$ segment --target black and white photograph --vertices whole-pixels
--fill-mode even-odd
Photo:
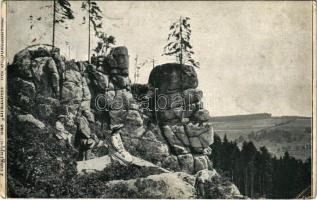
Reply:
[[[6,0],[1,2],[1,83],[0,170],[2,194],[7,198],[40,198],[161,199],[310,199],[316,197],[314,177],[316,160],[314,151],[316,131],[316,1],[130,1],[72,0]]]

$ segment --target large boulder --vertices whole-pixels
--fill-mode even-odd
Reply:
[[[147,135],[138,138],[136,137],[132,137],[126,134],[125,134],[121,136],[123,137],[122,138],[124,145],[128,152],[129,152],[133,155],[144,159],[153,163],[161,167],[161,163],[165,160],[166,157],[170,156],[169,148],[168,147],[166,143],[155,140],[149,139]]]
[[[57,67],[54,61],[51,57],[39,57],[32,61],[32,68],[31,68],[33,76],[33,79],[37,85],[39,95],[40,94],[46,97],[53,97],[59,95],[59,91],[60,87],[59,82],[60,78]]]
[[[39,120],[35,118],[34,117],[34,116],[30,114],[25,114],[27,115],[19,115],[17,116],[18,122],[20,127],[27,128],[27,127],[30,128],[34,128],[43,129],[45,128],[45,124]]]
[[[90,107],[92,97],[88,83],[90,80],[85,76],[84,71],[87,63],[85,63],[70,61],[71,62],[66,62],[66,66],[63,75],[61,93],[60,101],[61,103],[61,110],[60,114],[65,116],[64,118],[65,124],[68,124],[71,128],[76,128],[75,119],[78,114],[83,111],[86,113],[91,113],[91,106]],[[93,115],[89,114],[87,115]]]
[[[200,109],[195,112],[194,113],[191,117],[191,121],[196,122],[206,122],[210,120],[210,118],[209,111],[205,109]]]
[[[110,76],[104,73],[105,72],[98,71],[95,69],[96,67],[92,65],[89,65],[87,70],[89,79],[90,80],[90,84],[95,93],[100,93],[109,90],[110,80]]]
[[[115,92],[115,96],[112,102],[110,102],[111,104],[111,109],[116,110],[125,109],[123,110],[127,110],[131,107],[130,106],[134,101],[133,97],[131,92],[130,92],[125,89],[121,89],[123,90],[116,90]]]
[[[48,121],[54,122],[54,121],[59,113],[61,108],[60,101],[56,99],[49,97],[45,98],[40,96],[37,99],[36,97],[36,102],[37,104],[34,110],[35,110],[36,115],[41,119]]]
[[[161,110],[165,110],[170,109],[182,107],[184,104],[184,100],[181,93],[179,92],[174,92],[176,93],[165,94],[161,94],[156,97],[156,105],[157,109]]]
[[[115,87],[115,89],[130,89],[131,82],[129,78],[130,77],[119,75],[114,75],[116,76],[112,76],[111,79],[112,83]]]
[[[23,110],[31,112],[33,108],[35,102],[36,92],[36,88],[34,83],[30,81],[27,81],[23,79],[18,77],[15,77],[8,80],[9,84],[8,88],[9,98],[9,102],[11,102],[17,106],[21,107]]]
[[[111,55],[115,61],[116,65],[111,66],[111,68],[112,68],[129,69],[129,60],[128,49],[124,46],[120,46],[112,49],[110,53],[110,57]]]
[[[185,130],[184,126],[180,125],[175,125],[171,127],[173,132],[177,139],[181,141],[181,145],[182,143],[183,145],[188,147],[189,145],[190,147],[190,143],[187,135],[185,132]]]
[[[128,50],[127,48],[123,46],[119,46],[112,49],[108,56],[105,58],[103,68],[105,69],[102,71],[110,71],[110,74],[113,75],[121,75],[128,76],[129,63],[129,59]]]
[[[213,142],[214,133],[213,132],[213,128],[211,124],[210,123],[194,124],[192,124],[191,122],[185,126],[185,130],[189,138],[190,144],[193,150],[198,153],[202,153],[204,149],[208,148]]]
[[[209,199],[243,199],[246,198],[242,195],[241,195],[237,187],[227,179],[221,176],[214,170],[200,170],[196,175],[196,182],[197,186],[198,194],[200,198]]]
[[[195,103],[200,102],[203,96],[203,92],[201,90],[197,89],[191,89],[193,88],[185,90],[183,92],[183,97],[186,104],[189,105]]]
[[[32,58],[30,53],[28,49],[25,49],[19,52],[14,56],[13,63],[11,66],[9,66],[14,74],[15,75],[25,79],[31,79],[32,77],[32,71],[31,73],[30,67],[32,62]]]
[[[66,67],[66,71],[64,73],[62,91],[61,100],[64,102],[80,102],[84,100],[90,100],[91,98],[91,94],[88,86],[87,79],[83,74],[78,67],[76,63],[67,63]]]
[[[159,110],[158,113],[159,120],[162,122],[180,122],[182,117],[183,112],[183,108],[181,106],[180,108],[176,108],[164,110]]]
[[[181,170],[190,174],[193,174],[194,172],[194,159],[192,154],[188,153],[188,154],[179,155],[177,156],[178,160]]]
[[[38,48],[33,50],[29,50],[30,54],[34,60],[35,59],[41,57],[50,57],[52,54],[51,55],[52,51],[50,51],[45,47],[41,47],[41,46],[39,47]],[[58,48],[54,48],[54,53],[57,53],[59,55],[60,52]]]
[[[25,49],[16,54],[13,61],[13,64],[9,66],[8,73],[8,79],[9,89],[12,86],[9,85],[16,84],[12,80],[19,78],[25,81],[33,82],[36,94],[45,97],[49,97],[58,98],[60,94],[60,82],[62,69],[63,67],[61,62],[63,62],[57,54],[57,57],[52,57],[50,51],[44,48],[40,47],[36,50]],[[20,96],[22,100],[26,102],[27,98],[34,93],[33,91],[30,95],[26,95]],[[22,87],[21,90],[27,89],[30,87]],[[57,64],[55,60],[59,61]]]
[[[125,121],[127,114],[127,112],[128,111],[120,109],[122,110],[111,110],[109,111],[110,121],[111,125],[115,126],[118,125],[122,125],[126,122]]]
[[[182,91],[186,89],[192,88],[196,88],[198,86],[198,82],[197,75],[193,67],[188,65],[182,65],[175,63],[169,63],[167,64],[159,65],[152,70],[149,79],[149,83],[152,87],[157,88],[159,93],[173,93],[177,91]]]
[[[145,178],[132,179],[128,180],[122,180],[110,181],[106,186],[103,198],[138,198],[161,199],[183,199],[196,198],[196,193],[194,185],[196,180],[191,176],[185,173],[178,172],[176,173],[164,173],[156,175],[152,175]]]
[[[95,57],[94,56],[91,58],[91,62],[93,66],[94,65],[96,70],[100,71],[100,72],[105,74],[109,74],[110,69],[108,65],[107,67],[106,58],[106,56],[102,55]]]
[[[194,168],[195,172],[196,172],[207,169],[212,169],[212,164],[207,156],[203,155],[195,155],[194,158]]]
[[[66,82],[63,84],[62,95],[62,101],[69,102],[80,102],[82,99],[83,95],[83,91],[81,87],[75,83],[71,82]]]
[[[125,119],[125,128],[130,135],[135,137],[139,137],[142,136],[145,131],[145,130],[143,127],[143,121],[141,117],[139,112],[135,110],[129,110]]]

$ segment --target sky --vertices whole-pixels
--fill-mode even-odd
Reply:
[[[199,80],[199,87],[204,93],[203,101],[205,106],[213,116],[259,113],[271,113],[276,116],[289,115],[311,116],[312,80],[312,9],[311,1],[254,1],[222,1],[130,1],[97,1],[103,13],[103,30],[107,33],[116,37],[117,46],[125,45],[129,49],[130,63],[130,79],[134,82],[133,76],[135,64],[135,58],[138,54],[138,61],[143,62],[151,58],[155,59],[155,65],[171,62],[175,62],[175,58],[162,56],[164,46],[167,44],[167,37],[171,23],[181,16],[191,18],[192,37],[191,41],[195,55],[195,59],[200,62],[200,68],[196,70]],[[40,11],[40,7],[52,5],[51,1],[11,1],[8,5],[8,25],[7,29],[8,57],[10,63],[15,53],[29,45],[40,43],[51,43],[52,37],[51,18],[53,9],[45,7]],[[82,17],[87,14],[80,9],[81,1],[71,1],[76,19],[68,24],[68,29],[58,26],[56,30],[56,44],[67,58],[73,58],[77,60],[87,60],[88,32],[87,24],[82,24]],[[146,83],[153,64],[149,63],[140,69],[139,83]],[[42,22],[34,26],[31,31],[28,19],[30,15],[43,18]],[[97,41],[92,34],[91,47],[95,46]]]

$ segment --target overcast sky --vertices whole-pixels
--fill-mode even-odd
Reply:
[[[191,17],[192,43],[196,56],[196,60],[201,63],[201,68],[197,70],[199,81],[199,87],[204,93],[204,104],[212,116],[256,113],[267,112],[276,115],[294,115],[311,116],[312,48],[312,23],[311,2],[307,1],[249,2],[251,1],[219,2],[206,1],[200,2],[181,1],[173,2],[156,1],[144,2],[139,1],[131,2],[107,2],[97,1],[104,14],[104,31],[115,36],[118,44],[128,46],[130,58],[130,76],[133,82],[134,64],[134,59],[137,54],[141,62],[150,57],[155,57],[157,64],[174,61],[176,59],[161,56],[163,48],[166,44],[166,40],[170,24],[181,16]],[[8,11],[8,54],[10,62],[15,53],[26,46],[36,43],[50,43],[52,34],[50,17],[52,13],[51,8],[38,9],[42,6],[51,5],[50,1],[42,2],[19,1],[21,2],[9,2]],[[71,2],[76,18],[69,26],[67,30],[61,27],[57,27],[56,37],[57,45],[67,57],[83,60],[87,59],[87,24],[81,25],[83,13],[80,8],[81,2]],[[36,25],[31,31],[28,19],[30,15],[47,18],[46,22]],[[151,69],[150,63],[141,69],[140,83],[146,83]],[[71,46],[70,56],[65,41],[69,42]],[[96,40],[92,40],[92,46],[96,45]],[[36,37],[36,42],[32,42]]]

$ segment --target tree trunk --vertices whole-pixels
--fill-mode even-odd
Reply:
[[[53,26],[52,41],[52,46],[55,47],[55,30],[56,16],[56,0],[53,0]]]
[[[262,175],[262,179],[261,190],[261,194],[264,196],[266,196],[265,191],[265,177],[266,176]]]
[[[245,194],[247,197],[248,193],[248,180],[247,177],[248,179],[247,172],[248,174],[247,168],[246,166],[245,173],[245,182],[244,180]]]
[[[180,28],[180,61],[181,67],[182,69],[183,61],[183,56],[182,41],[182,30],[181,26],[182,28],[181,24],[182,22],[182,18],[180,15],[180,24],[179,22]],[[183,122],[184,114],[184,110],[182,110],[181,117],[181,122]],[[183,77],[182,73],[183,75],[182,71],[180,75],[181,82],[182,84],[183,80]],[[182,94],[182,98],[184,98],[183,93],[183,85],[181,84],[182,86],[181,85]]]
[[[260,171],[259,176],[259,181],[258,179],[259,185],[259,193],[262,197],[262,174]]]
[[[180,17],[180,24],[179,22],[180,28],[180,59],[179,57],[181,66],[183,63],[183,50],[182,45],[183,47],[182,42],[182,27],[181,29],[182,25],[182,17]]]
[[[138,69],[137,63],[138,61],[138,55],[136,55],[135,62],[135,69],[134,80],[134,84],[137,83]]]
[[[250,197],[252,198],[253,197],[254,189],[254,169],[251,169],[250,185]]]
[[[91,7],[90,0],[88,0],[88,61],[90,64],[90,19],[91,21],[90,17],[91,19],[90,12]]]

